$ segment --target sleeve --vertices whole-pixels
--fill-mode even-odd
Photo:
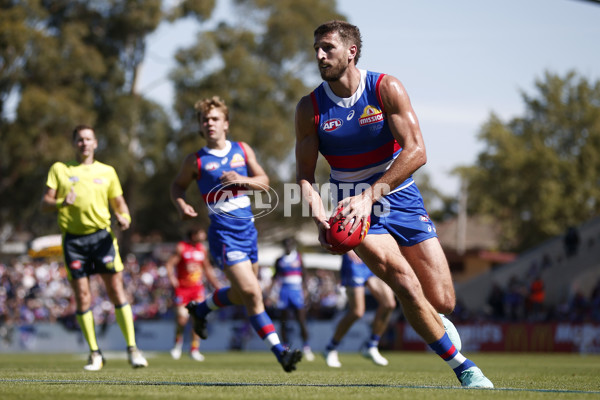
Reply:
[[[46,184],[46,186],[57,191],[59,182],[58,181],[58,171],[59,163],[57,162],[52,165],[48,173]]]
[[[110,199],[118,197],[124,194],[117,174],[114,168],[110,166],[110,184],[108,190],[108,198]]]

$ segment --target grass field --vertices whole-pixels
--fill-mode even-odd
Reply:
[[[600,355],[584,356],[569,354],[471,354],[472,358],[495,384],[495,390],[461,389],[452,371],[437,357],[429,353],[384,353],[391,363],[388,367],[378,367],[359,355],[342,353],[339,358],[344,366],[340,369],[329,369],[319,355],[314,362],[300,362],[297,372],[285,374],[269,352],[254,352],[206,353],[206,361],[198,363],[185,356],[174,362],[167,353],[147,354],[150,365],[147,369],[132,370],[122,353],[106,353],[107,363],[101,372],[86,372],[82,369],[86,356],[81,354],[0,354],[0,399],[131,399],[276,399],[280,400],[295,399],[359,400],[387,399],[600,399]]]

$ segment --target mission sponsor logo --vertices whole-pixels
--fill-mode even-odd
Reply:
[[[363,113],[359,119],[359,126],[363,126],[376,123],[383,121],[384,117],[382,111],[374,107],[369,105],[364,108]]]
[[[231,162],[230,164],[231,168],[244,167],[242,166],[246,165],[244,157],[240,154],[236,153],[232,158]]]
[[[330,119],[326,121],[322,124],[322,129],[326,132],[331,132],[339,128],[343,125],[343,121],[342,120],[338,118],[333,118],[335,119]]]

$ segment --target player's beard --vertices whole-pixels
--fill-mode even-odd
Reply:
[[[330,65],[329,68],[323,69],[319,69],[321,76],[324,81],[331,82],[338,81],[344,74],[348,67],[348,63],[344,64],[339,64],[335,66]]]

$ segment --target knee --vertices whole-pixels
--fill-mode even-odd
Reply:
[[[456,303],[456,299],[453,291],[451,292],[445,291],[447,292],[438,293],[430,299],[428,299],[429,301],[437,312],[443,314],[448,315],[452,313],[455,307]]]
[[[354,321],[356,321],[362,318],[364,314],[364,309],[350,309],[346,315],[347,319]]]
[[[79,291],[76,295],[76,299],[78,304],[79,304],[82,309],[86,309],[90,307],[92,298],[91,297],[91,293],[88,291]]]
[[[396,303],[394,298],[390,299],[387,299],[379,304],[379,306],[382,312],[388,313],[392,313],[396,306]]]
[[[112,286],[107,286],[106,288],[108,297],[114,305],[121,305],[127,303],[127,297],[123,288],[116,287]]]
[[[248,289],[241,290],[240,293],[245,300],[244,302],[247,303],[249,302],[253,304],[257,304],[262,303],[263,299],[261,290],[255,290],[252,288],[246,288]]]

